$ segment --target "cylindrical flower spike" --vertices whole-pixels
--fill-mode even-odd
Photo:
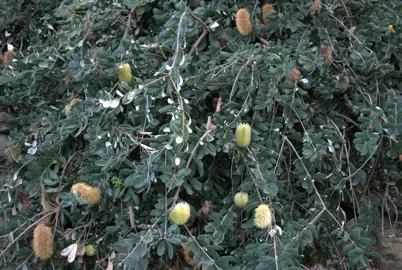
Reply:
[[[52,229],[49,227],[43,224],[39,224],[35,229],[33,233],[33,247],[34,253],[39,259],[44,260],[51,258],[53,254],[53,240]]]
[[[186,223],[189,220],[191,213],[190,207],[188,203],[184,202],[181,202],[177,204],[176,205],[170,212],[169,215],[169,219],[173,222],[178,225],[182,225]]]
[[[239,9],[236,14],[236,25],[238,30],[241,35],[249,35],[252,31],[253,30],[252,25],[251,18],[249,13],[246,9],[242,8],[243,9]]]
[[[132,82],[132,74],[130,65],[127,63],[123,63],[119,68],[118,76],[119,80],[127,83],[128,84]]]
[[[244,207],[247,203],[249,198],[247,193],[243,192],[239,192],[235,194],[234,201],[236,206],[240,208]]]
[[[81,199],[84,204],[95,204],[99,202],[101,197],[101,192],[99,188],[97,187],[92,187],[84,183],[78,183],[74,184],[71,190],[72,194],[76,196],[77,196],[79,191],[81,198]]]
[[[270,23],[271,19],[273,19],[277,16],[273,13],[275,13],[275,9],[273,8],[271,4],[265,4],[262,9],[262,13],[263,19],[264,24],[266,24]]]
[[[245,147],[249,146],[251,139],[251,128],[249,124],[239,124],[236,129],[236,140],[237,146],[242,148]]]
[[[270,209],[268,205],[264,204],[260,204],[255,210],[255,215],[254,222],[255,226],[261,229],[265,229],[271,227],[272,223],[272,214]]]

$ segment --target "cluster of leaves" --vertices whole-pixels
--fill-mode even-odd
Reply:
[[[4,226],[0,228],[0,265],[5,269],[51,268],[60,269],[69,266],[78,270],[80,262],[94,269],[113,269],[113,265],[129,269],[190,268],[215,269],[304,269],[318,262],[328,268],[348,269],[369,267],[376,254],[372,234],[379,217],[381,205],[388,205],[390,190],[399,195],[400,155],[402,151],[400,123],[402,47],[402,5],[396,1],[319,1],[280,0],[274,4],[276,14],[267,25],[262,24],[261,1],[212,0],[208,1],[169,0],[165,1],[51,0],[6,1],[0,12],[2,53],[14,46],[13,62],[3,64],[0,72],[1,100],[3,106],[18,115],[18,121],[9,135],[8,146],[21,148],[22,153],[15,162],[9,164],[8,177],[3,177],[0,192],[0,211]],[[46,214],[54,231],[55,253],[52,259],[40,262],[32,253],[31,231]],[[101,203],[86,206],[70,192],[72,185],[78,181],[99,187],[102,192]],[[261,202],[270,205],[275,215],[274,227],[264,231],[254,226],[253,211]],[[59,252],[74,243],[94,244],[95,257],[81,257],[69,264]],[[191,205],[191,217],[187,225],[177,226],[168,220],[168,211],[182,199]],[[236,11],[245,7],[251,15],[254,31],[248,36],[240,35],[234,22]],[[252,128],[251,144],[246,148],[237,148],[233,132],[239,123],[249,123]],[[132,65],[133,83],[118,82],[117,71],[122,62]],[[250,199],[242,210],[233,205],[233,198],[236,191],[248,192]],[[66,117],[64,107],[74,98],[80,98]]]

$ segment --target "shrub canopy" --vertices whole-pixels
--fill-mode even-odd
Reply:
[[[389,194],[399,195],[400,159],[402,153],[401,124],[402,6],[399,1],[282,0],[275,2],[263,15],[260,1],[106,0],[3,0],[0,12],[2,61],[0,79],[2,108],[18,116],[9,135],[7,172],[1,183],[0,202],[3,225],[0,229],[0,264],[3,269],[63,269],[79,269],[81,263],[89,269],[115,269],[120,266],[129,269],[304,269],[320,264],[328,268],[348,269],[369,267],[377,256],[373,231],[381,215],[381,206],[393,210]],[[33,252],[32,231],[39,224],[45,224],[53,230],[54,253],[51,259],[40,261]],[[181,201],[190,204],[191,216],[184,225],[175,225],[168,213]],[[255,208],[266,203],[272,213],[272,226],[265,230],[255,226]],[[236,12],[242,8],[248,11],[253,33],[241,36],[236,25]],[[251,126],[250,144],[244,148],[236,145],[236,126],[245,122]],[[248,201],[241,209],[233,203],[236,192],[248,193]],[[132,77],[127,73],[120,82],[118,72],[129,64]],[[186,221],[187,211],[175,212],[175,220]],[[72,185],[82,183],[71,192]]]

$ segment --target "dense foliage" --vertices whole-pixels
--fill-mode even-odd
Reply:
[[[107,0],[2,0],[0,12],[2,60],[0,78],[2,108],[18,116],[9,135],[7,169],[1,180],[0,199],[1,228],[0,233],[0,266],[4,269],[87,269],[251,269],[306,269],[319,265],[334,269],[363,269],[370,266],[377,255],[373,233],[383,212],[395,211],[389,194],[398,196],[401,167],[399,156],[402,152],[401,124],[402,5],[399,1],[361,0],[280,0],[263,10],[261,1]],[[251,126],[251,138],[241,137],[236,145],[236,126],[245,122]],[[266,203],[272,213],[273,221],[255,222],[256,208],[266,212]],[[236,12],[244,7],[237,23],[252,23],[239,26],[241,35],[236,25]],[[53,241],[54,245],[44,251],[40,247]],[[41,250],[44,260],[39,260],[37,249]]]

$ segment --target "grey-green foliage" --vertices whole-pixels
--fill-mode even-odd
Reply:
[[[0,211],[8,222],[0,230],[2,246],[13,245],[2,253],[0,265],[11,268],[61,267],[67,263],[59,252],[72,243],[95,244],[96,257],[83,257],[88,268],[103,269],[109,261],[129,269],[192,268],[184,258],[186,246],[195,265],[204,269],[302,269],[319,263],[341,269],[364,268],[370,265],[369,259],[377,256],[372,235],[384,198],[380,194],[385,187],[399,195],[400,163],[397,159],[402,152],[400,129],[401,26],[402,6],[396,1],[323,1],[321,11],[313,15],[309,11],[313,3],[309,1],[280,1],[275,3],[276,17],[267,25],[262,24],[261,3],[253,1],[202,1],[198,8],[197,1],[105,1],[4,1],[0,15],[2,31],[1,44],[4,53],[8,43],[13,45],[16,54],[10,66],[3,65],[0,76],[2,106],[20,116],[7,144],[21,147],[22,155],[8,167],[13,176],[2,183]],[[55,229],[55,254],[51,262],[30,257],[32,231],[25,228],[39,220],[44,198],[60,210],[47,223]],[[103,194],[98,205],[84,205],[69,192],[75,181],[99,187]],[[255,228],[253,211],[261,203],[269,204],[274,214],[274,230]],[[177,201],[187,201],[191,206],[191,216],[186,226],[177,226],[168,219],[168,213]],[[238,8],[246,8],[253,17],[253,35],[240,36],[234,21]],[[252,125],[251,144],[246,148],[235,147],[234,128],[241,122]],[[118,82],[117,73],[121,62],[130,64],[133,74],[133,83]],[[250,200],[242,210],[233,205],[233,194],[238,191],[248,192]],[[81,98],[66,117],[64,108],[72,98]],[[33,206],[23,209],[28,200]],[[25,235],[17,241],[13,241],[19,234]],[[221,110],[215,108],[222,101]]]

